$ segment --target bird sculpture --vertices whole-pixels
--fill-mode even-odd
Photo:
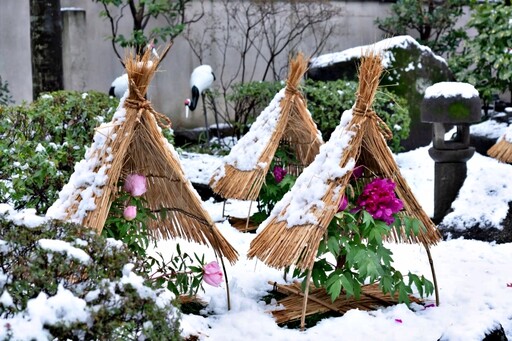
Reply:
[[[211,66],[207,65],[200,65],[194,69],[191,75],[190,80],[191,93],[192,93],[191,99],[185,99],[186,112],[186,116],[188,119],[189,110],[193,111],[196,109],[197,105],[200,95],[203,96],[203,102],[204,100],[204,92],[211,87],[212,83],[216,79]]]
[[[213,82],[216,78],[210,65],[200,65],[194,69],[191,75],[190,80],[191,93],[192,93],[191,99],[186,99],[184,103],[186,107],[186,118],[188,118],[189,110],[193,111],[196,109],[200,94],[201,95],[203,104],[203,110],[205,123],[206,141],[206,145],[209,145],[209,129],[205,104],[205,91],[211,87]]]
[[[128,74],[124,73],[113,81],[109,90],[109,96],[112,96],[121,99],[125,93],[128,89]],[[145,50],[147,49],[151,49],[153,56],[159,59],[159,56],[155,48],[153,41],[152,41],[146,45]]]
[[[125,93],[128,89],[128,76],[125,72],[124,74],[116,78],[112,83],[109,92],[109,96],[112,96],[117,98],[121,98]]]

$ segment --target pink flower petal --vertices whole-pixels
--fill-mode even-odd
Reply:
[[[124,190],[132,195],[132,196],[137,197],[142,195],[147,191],[146,182],[146,178],[144,175],[138,174],[131,174],[126,177],[124,185]]]
[[[208,284],[212,286],[216,287],[220,286],[221,283],[223,278],[223,274],[220,268],[218,263],[216,261],[212,261],[204,266],[203,271],[203,280]]]
[[[395,322],[399,323],[403,323],[404,322],[400,319],[395,319]]]
[[[136,210],[136,206],[132,206],[130,205],[125,208],[123,212],[123,217],[128,221],[135,219],[137,213]]]

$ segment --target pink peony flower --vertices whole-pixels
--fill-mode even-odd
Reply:
[[[223,278],[223,274],[220,268],[218,263],[216,261],[212,261],[204,266],[203,271],[203,278],[206,283],[212,286],[216,287],[220,286],[221,283]]]
[[[338,212],[344,211],[347,208],[348,204],[348,200],[346,196],[344,194],[339,203]]]
[[[275,166],[273,170],[273,174],[277,183],[280,183],[283,179],[286,174],[287,174],[287,170],[279,166]]]
[[[358,198],[356,202],[357,206],[361,209],[363,209],[370,213],[374,219],[378,219],[384,221],[387,225],[391,225],[394,221],[393,214],[398,212],[403,208],[403,204],[401,200],[397,198],[394,189],[396,185],[391,179],[376,179],[365,186],[362,193]]]
[[[137,197],[143,195],[147,190],[146,183],[146,179],[144,175],[138,174],[131,174],[126,177],[124,185],[124,190],[129,193],[134,197]]]
[[[137,213],[136,210],[136,206],[128,206],[124,209],[123,216],[128,222],[134,219],[135,219]]]

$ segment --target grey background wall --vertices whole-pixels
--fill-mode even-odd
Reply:
[[[63,33],[63,49],[65,88],[82,91],[93,90],[108,92],[111,82],[124,71],[107,38],[110,34],[109,23],[99,16],[102,6],[90,0],[61,0],[61,5],[66,14],[63,17],[64,27],[68,27]],[[18,103],[32,100],[29,1],[11,0],[1,0],[0,15],[0,76],[9,83],[9,87],[14,100]],[[197,114],[193,118],[185,119],[184,99],[190,96],[189,77],[192,69],[200,63],[197,57],[193,54],[187,41],[179,37],[164,61],[151,86],[149,96],[156,110],[171,117],[174,128],[200,126],[204,121],[201,115]],[[334,19],[337,31],[328,43],[323,53],[339,51],[356,46],[370,44],[382,38],[382,33],[372,23],[377,16],[386,16],[390,4],[373,1],[333,1],[334,5],[342,8],[342,15]],[[215,70],[220,64],[223,56],[211,50],[204,58],[203,62],[211,65]],[[213,0],[213,7],[209,2],[205,4],[206,18],[219,9]],[[313,51],[312,42],[304,41],[301,46],[306,56]],[[193,31],[203,32],[206,19],[192,26]],[[126,19],[122,26],[124,32],[130,32],[130,22]],[[229,55],[227,65],[232,62],[236,55]],[[280,58],[287,59],[287,54],[283,54]],[[235,7],[237,1],[232,1]]]

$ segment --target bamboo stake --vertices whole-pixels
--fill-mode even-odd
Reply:
[[[308,268],[308,273],[306,279],[306,284],[304,296],[303,301],[303,305],[301,317],[300,326],[300,330],[303,331],[305,330],[305,319],[307,307],[308,296],[312,270],[312,266],[309,270]]]

